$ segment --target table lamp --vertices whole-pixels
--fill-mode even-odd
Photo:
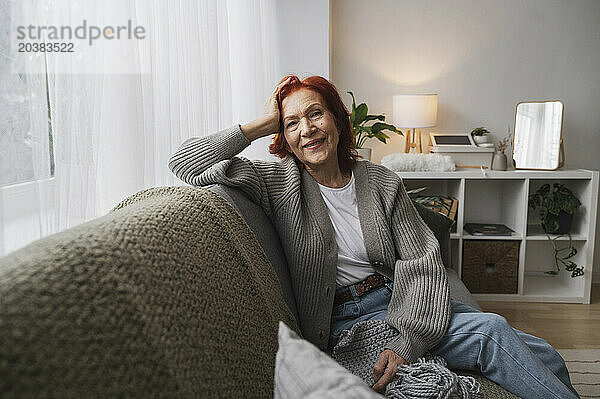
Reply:
[[[437,119],[438,94],[424,94],[422,95],[393,95],[393,117],[395,126],[401,129],[412,129],[412,136],[410,130],[406,136],[406,140],[405,153],[407,153],[413,148],[419,153],[423,152],[421,142],[421,134],[420,130],[414,131],[418,128],[432,127],[436,125]]]

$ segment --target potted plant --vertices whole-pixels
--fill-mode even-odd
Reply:
[[[559,262],[570,272],[572,277],[583,275],[583,267],[580,267],[569,259],[577,254],[577,249],[573,247],[570,232],[573,218],[576,211],[581,204],[580,200],[563,184],[559,183],[553,183],[552,187],[548,184],[544,184],[534,193],[529,196],[529,206],[534,209],[539,208],[539,212],[540,222],[543,229],[554,248],[556,271],[549,271],[548,274],[557,274],[560,269]],[[567,234],[569,238],[568,246],[563,248],[556,247],[556,238]],[[558,236],[551,239],[550,234],[555,234]]]
[[[352,96],[352,111],[350,118],[352,133],[355,139],[355,148],[358,154],[365,159],[370,160],[371,152],[371,148],[363,148],[365,141],[370,138],[376,138],[385,144],[389,136],[382,132],[388,130],[403,136],[403,133],[393,125],[385,123],[385,115],[368,115],[368,107],[364,102],[356,107],[355,98],[352,91],[346,92]],[[369,125],[366,124],[372,121],[379,121]]]
[[[477,145],[488,142],[488,138],[487,136],[490,132],[486,128],[482,127],[477,127],[479,128],[476,128],[471,131],[471,135],[473,139]]]

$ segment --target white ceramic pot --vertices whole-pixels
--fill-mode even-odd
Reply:
[[[363,157],[363,159],[371,161],[371,153],[372,149],[370,148],[358,148],[356,150],[359,155]]]
[[[507,170],[507,156],[502,152],[495,152],[493,157],[491,170],[492,169],[493,170],[503,171]]]
[[[480,136],[472,136],[475,143],[478,145],[480,144],[489,142],[488,136],[487,135],[484,135]]]

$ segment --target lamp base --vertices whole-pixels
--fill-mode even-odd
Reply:
[[[408,131],[405,137],[405,153],[411,152],[411,149],[414,148],[416,153],[422,153],[421,135],[421,131],[413,129]]]

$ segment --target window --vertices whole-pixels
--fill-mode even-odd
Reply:
[[[2,72],[4,84],[1,92],[0,111],[0,187],[26,182],[34,180],[34,163],[32,147],[31,112],[26,85],[27,76]],[[48,106],[48,126],[50,161],[50,175],[54,176],[53,140],[50,122],[50,111]],[[0,61],[1,68],[9,68],[8,62]],[[48,94],[46,85],[46,96],[48,102]]]
[[[44,79],[46,84],[36,86],[45,88],[44,92],[40,93],[30,89],[27,75],[12,73],[11,68],[11,59],[8,51],[2,51],[0,55],[0,114],[0,187],[3,187],[34,180],[34,164],[40,160],[34,160],[32,126],[32,117],[40,117],[39,115],[35,116],[33,112],[43,112],[47,114],[48,126],[50,161],[50,175],[54,176],[54,165],[48,89],[47,76],[36,76],[31,78]],[[0,30],[0,43],[10,43],[10,13],[3,11],[0,15],[0,26],[5,27]],[[41,96],[45,96],[45,101],[36,101],[36,103],[45,105],[44,109],[33,107],[31,102],[32,96]]]

